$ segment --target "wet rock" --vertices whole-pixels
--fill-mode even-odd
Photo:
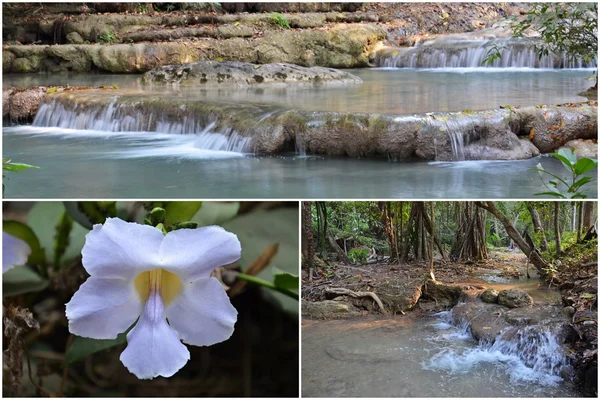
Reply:
[[[498,304],[511,308],[525,307],[533,305],[533,300],[529,294],[523,290],[515,289],[501,290],[498,295]]]
[[[84,43],[84,40],[79,33],[75,32],[71,32],[66,35],[66,39],[68,43],[73,44],[80,44]]]
[[[176,83],[213,84],[255,85],[264,84],[295,84],[358,83],[363,81],[359,78],[346,72],[329,68],[317,67],[305,67],[289,64],[267,64],[263,65],[239,62],[200,61],[176,66],[164,66],[156,68],[144,74],[143,79],[145,83]]]
[[[336,319],[347,318],[356,313],[352,306],[336,301],[328,300],[318,302],[312,302],[302,301],[302,317],[306,318],[323,319]]]
[[[591,141],[577,140],[571,140],[565,144],[564,148],[572,149],[577,157],[580,158],[585,157],[589,158],[598,159],[598,145],[597,141],[589,140]]]
[[[486,303],[498,303],[498,291],[490,288],[490,289],[485,290],[481,295],[481,300]]]
[[[7,117],[13,121],[19,121],[23,122],[32,120],[35,116],[40,105],[46,95],[45,88],[38,87],[24,90],[13,90],[11,89],[3,91],[3,117]],[[5,103],[9,106],[5,108]]]
[[[457,304],[462,293],[462,289],[457,286],[446,285],[437,281],[428,280],[423,287],[422,294],[422,298],[433,300],[439,308],[446,308],[454,306]]]
[[[552,106],[527,107],[513,110],[515,114],[514,123],[515,131],[520,135],[528,137],[535,146],[543,153],[553,152],[567,143],[576,139],[597,139],[598,123],[597,106],[589,105],[585,103]]]

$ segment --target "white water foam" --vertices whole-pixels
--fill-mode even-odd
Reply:
[[[517,384],[535,383],[546,386],[555,386],[562,382],[561,373],[568,366],[568,362],[561,349],[556,335],[538,326],[533,326],[520,329],[508,335],[506,331],[499,335],[493,343],[482,342],[473,347],[462,348],[456,345],[457,340],[464,341],[467,334],[471,337],[468,323],[453,321],[451,311],[436,314],[438,320],[433,326],[442,331],[436,335],[437,340],[449,342],[440,351],[422,363],[422,367],[427,370],[447,372],[452,375],[464,375],[486,367],[500,367],[508,375],[511,382]],[[450,334],[446,333],[453,328],[457,329]]]

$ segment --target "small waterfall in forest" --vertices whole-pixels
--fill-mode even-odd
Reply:
[[[597,67],[597,59],[587,63],[581,59],[572,59],[565,54],[559,55],[550,55],[539,58],[535,47],[536,41],[531,39],[501,38],[482,40],[457,39],[446,37],[440,37],[435,39],[421,42],[414,47],[384,49],[379,52],[377,58],[377,66],[389,68],[532,68],[555,69],[591,68]],[[483,63],[486,56],[495,46],[503,57],[493,61],[491,64]]]
[[[99,104],[94,107],[68,103],[66,105],[54,98],[51,102],[40,105],[39,109],[33,122],[34,127],[53,127],[72,130],[106,132],[129,132],[133,135],[137,132],[151,132],[159,134],[190,135],[197,135],[193,146],[198,149],[233,152],[243,153],[250,151],[251,138],[243,136],[228,127],[220,132],[213,132],[218,122],[211,120],[211,116],[185,115],[179,120],[173,121],[157,113],[146,114],[139,110],[133,110],[129,107],[117,104],[116,99],[107,104]]]
[[[553,386],[562,381],[566,371],[570,371],[570,366],[566,356],[561,348],[560,342],[556,334],[545,327],[540,325],[517,328],[510,328],[500,333],[492,343],[483,340],[475,347],[468,347],[463,350],[455,349],[443,349],[424,363],[424,368],[432,370],[445,371],[452,373],[464,374],[479,368],[485,363],[504,364],[511,381],[535,382],[544,385]],[[451,311],[437,314],[441,331],[451,325],[457,327],[454,339],[447,334],[445,339],[460,340],[471,340],[469,324],[464,321],[456,321]]]

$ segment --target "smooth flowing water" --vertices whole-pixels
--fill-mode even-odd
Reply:
[[[163,96],[201,100],[217,100],[281,105],[287,108],[315,111],[327,111],[390,114],[406,114],[431,112],[493,109],[503,105],[528,106],[583,101],[587,99],[577,95],[595,84],[592,80],[586,79],[593,75],[593,70],[550,70],[498,68],[494,69],[473,68],[469,69],[382,69],[347,70],[363,79],[363,84],[322,86],[292,85],[285,87],[231,87],[208,88],[202,85],[154,86],[143,86],[139,75],[77,75],[73,74],[31,75],[3,75],[3,86],[59,85],[84,86],[116,85],[129,93],[137,91],[157,91]]]
[[[518,161],[412,162],[391,162],[384,160],[361,160],[348,158],[284,156],[278,157],[257,157],[229,151],[206,150],[196,147],[196,135],[179,135],[131,132],[78,131],[52,128],[13,127],[4,129],[3,141],[4,155],[15,160],[34,164],[42,168],[9,175],[5,182],[7,198],[138,198],[150,197],[171,198],[193,197],[207,198],[464,198],[531,198],[532,194],[544,191],[537,172],[531,169],[540,161],[547,170],[566,176],[565,170],[557,160],[547,157]],[[597,185],[591,185],[587,192],[592,198],[597,196]]]
[[[187,127],[186,123],[164,126],[156,132],[110,132],[106,125],[110,120],[95,121],[92,129],[64,129],[55,115],[48,114],[37,126],[16,126],[3,128],[3,156],[42,167],[10,175],[6,183],[6,197],[49,198],[63,197],[134,198],[150,197],[259,198],[526,198],[545,190],[533,168],[541,160],[547,170],[566,176],[560,163],[547,157],[522,161],[493,162],[481,161],[451,163],[401,162],[306,156],[300,143],[296,154],[277,157],[256,157],[245,153],[247,142],[242,138],[229,139],[210,131],[212,126]],[[199,100],[204,99],[279,105],[298,109],[401,114],[495,108],[503,104],[527,106],[542,103],[558,103],[586,100],[576,94],[592,84],[585,78],[592,73],[586,70],[518,70],[503,71],[411,70],[372,69],[352,71],[365,81],[358,85],[205,89],[199,86],[149,87],[141,85],[139,75],[5,75],[3,85],[37,85],[68,84],[75,86],[115,84],[128,93],[154,91],[156,95]],[[135,121],[117,121],[123,127],[140,125]],[[90,115],[82,112],[76,118],[89,122]],[[590,196],[597,196],[596,185],[588,189]],[[460,136],[453,141],[460,151]]]
[[[563,379],[572,372],[557,336],[544,324],[521,327],[516,334],[512,331],[500,334],[493,343],[480,343],[472,338],[468,323],[455,320],[451,311],[445,311],[426,317],[401,316],[378,319],[371,317],[347,321],[307,322],[302,332],[302,388],[304,397],[579,397],[570,380]],[[560,313],[560,293],[547,289],[538,279],[518,280],[503,279],[504,283],[489,285],[501,289],[510,287],[527,290],[546,313]],[[479,274],[480,278],[486,278],[486,274]]]

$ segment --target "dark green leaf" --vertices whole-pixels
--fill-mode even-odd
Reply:
[[[71,231],[73,227],[73,219],[69,215],[66,210],[62,215],[55,229],[56,232],[54,240],[54,270],[57,271],[59,270],[61,260],[67,249],[69,244],[69,236]]]
[[[572,186],[573,189],[576,189],[585,184],[593,180],[593,178],[589,177],[584,177],[579,180],[575,182]]]
[[[74,362],[85,358],[94,353],[127,343],[126,332],[118,335],[116,339],[102,340],[93,339],[75,336],[70,346],[65,355],[63,363],[63,367],[67,366]]]
[[[280,270],[273,266],[274,280],[274,284],[278,287],[289,289],[299,289],[299,276]]]
[[[581,158],[575,165],[574,170],[577,175],[580,175],[591,170],[592,169],[597,166],[597,161],[594,160],[589,158]]]
[[[8,297],[20,295],[27,293],[40,291],[44,289],[48,286],[49,282],[41,277],[28,266],[20,266],[12,269],[3,274],[2,281],[3,297]]]

